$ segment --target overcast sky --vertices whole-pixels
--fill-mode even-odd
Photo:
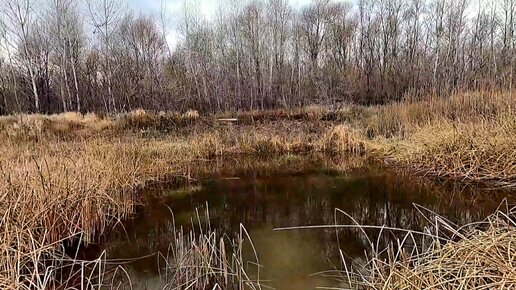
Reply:
[[[167,38],[170,45],[175,46],[178,40],[178,36],[176,23],[184,2],[185,1],[195,1],[199,6],[199,11],[208,19],[212,18],[219,10],[219,6],[227,0],[163,0],[165,4],[169,26],[169,34]],[[139,13],[151,15],[159,15],[161,8],[162,0],[127,0],[128,6],[138,14]],[[294,9],[298,9],[310,3],[313,0],[288,0]],[[337,1],[348,1],[346,0],[334,0]],[[237,0],[244,2],[245,0]]]
[[[199,6],[199,11],[208,19],[212,18],[219,10],[219,6],[227,0],[163,0],[165,4],[168,19],[170,27],[169,28],[169,34],[168,41],[173,47],[177,43],[178,37],[176,29],[176,21],[183,5],[184,1],[195,1]],[[154,15],[159,15],[161,8],[162,0],[127,0],[129,7],[133,9],[136,13],[140,13]],[[294,9],[298,9],[312,2],[312,0],[288,0]],[[333,0],[337,2],[351,2],[355,0]],[[244,2],[245,0],[236,0]]]
[[[161,4],[161,0],[128,0],[131,7],[137,11],[148,12],[159,12]],[[212,16],[217,10],[219,5],[225,1],[221,0],[196,0],[200,5],[200,11],[208,17]],[[178,12],[184,0],[165,0],[167,9],[168,12],[172,14]],[[293,7],[301,7],[311,2],[311,0],[289,0],[289,1]]]
[[[173,47],[177,43],[178,35],[176,29],[176,21],[183,5],[184,1],[191,1],[199,4],[199,11],[208,19],[212,18],[217,12],[221,4],[229,0],[125,0],[128,4],[136,13],[140,13],[154,15],[159,15],[162,1],[164,1],[170,28],[168,40]],[[495,3],[502,0],[471,0],[468,11],[475,13],[479,7],[487,5],[487,3]],[[291,5],[294,9],[298,9],[312,2],[312,0],[288,0]],[[356,3],[358,0],[332,0],[336,2],[343,2]],[[246,2],[250,0],[237,0],[236,1]]]

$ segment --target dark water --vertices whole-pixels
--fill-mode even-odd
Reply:
[[[145,207],[140,209],[134,220],[106,237],[101,244],[91,246],[84,252],[92,257],[104,250],[108,259],[132,259],[146,256],[159,252],[166,253],[174,237],[171,230],[177,225],[189,229],[196,220],[196,209],[203,213],[208,205],[211,227],[229,235],[238,232],[241,223],[249,231],[258,254],[259,262],[264,266],[261,279],[271,280],[266,284],[277,289],[314,289],[318,287],[338,287],[340,282],[313,273],[340,268],[339,248],[348,259],[360,260],[369,246],[366,236],[357,230],[345,230],[323,229],[274,231],[275,228],[316,225],[352,224],[352,220],[341,214],[336,214],[335,209],[341,209],[350,215],[359,223],[365,225],[377,225],[422,231],[426,224],[425,220],[414,204],[423,206],[457,223],[464,223],[481,220],[493,212],[506,195],[485,192],[475,193],[466,188],[440,185],[360,161],[343,159],[337,162],[319,158],[282,157],[278,159],[266,160],[237,159],[205,163],[194,170],[206,173],[194,184],[186,185],[181,189],[157,189],[144,194]],[[151,289],[160,283],[156,255],[125,265],[136,288]],[[394,232],[385,232],[379,239],[386,242],[399,234]],[[369,231],[369,238],[378,241],[378,231]]]

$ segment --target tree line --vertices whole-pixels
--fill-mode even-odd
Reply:
[[[199,11],[199,3],[186,0],[176,20],[175,46],[170,45],[171,30],[165,7],[153,15],[131,13],[121,0],[0,0],[0,114],[23,112],[51,113],[69,111],[88,111],[120,112],[141,108],[158,111],[195,109],[203,111],[247,110],[275,108],[289,108],[313,104],[336,105],[349,102],[376,104],[399,100],[405,96],[442,95],[459,90],[492,89],[513,89],[515,68],[515,34],[516,0],[361,0],[350,3],[327,0],[315,0],[300,9],[290,6],[287,0],[256,0],[252,1],[224,0],[213,17],[206,18]]]

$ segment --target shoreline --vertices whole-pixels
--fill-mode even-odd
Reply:
[[[38,258],[69,238],[80,235],[86,240],[108,230],[111,224],[130,217],[135,205],[133,189],[167,174],[188,174],[189,164],[194,160],[243,154],[268,156],[295,153],[321,153],[335,156],[349,154],[365,158],[374,158],[398,168],[410,168],[418,174],[447,179],[451,177],[462,182],[488,183],[495,187],[503,187],[508,190],[516,186],[516,101],[507,94],[462,93],[448,99],[400,103],[376,107],[351,106],[335,111],[316,106],[307,107],[289,112],[280,110],[273,111],[202,116],[195,112],[153,114],[139,110],[115,117],[92,114],[84,115],[73,113],[52,116],[34,115],[0,117],[0,134],[4,139],[0,164],[3,173],[0,188],[2,222],[2,238],[1,251],[16,255],[1,255],[0,260],[6,267],[0,274],[0,280],[8,288],[33,278],[22,273],[34,271],[31,265],[39,264]],[[236,116],[237,122],[218,121]]]

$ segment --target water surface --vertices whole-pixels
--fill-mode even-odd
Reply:
[[[475,193],[468,189],[458,186],[442,185],[417,178],[356,159],[330,160],[318,157],[304,157],[289,156],[271,159],[238,159],[220,160],[199,164],[193,170],[200,172],[198,181],[179,188],[166,186],[144,193],[145,207],[140,209],[133,220],[106,237],[101,244],[91,246],[84,252],[92,257],[104,250],[108,259],[131,259],[150,256],[125,265],[132,277],[133,287],[144,289],[151,289],[159,284],[159,273],[156,252],[166,253],[174,237],[173,230],[178,227],[189,229],[196,226],[198,211],[202,217],[208,206],[211,227],[229,235],[239,232],[241,223],[248,230],[258,253],[259,262],[264,266],[260,278],[270,281],[266,285],[279,289],[314,289],[318,287],[338,287],[340,282],[314,273],[341,268],[339,253],[340,248],[348,260],[360,260],[369,248],[368,238],[358,230],[319,229],[278,231],[273,230],[285,227],[342,224],[353,224],[352,220],[341,214],[336,214],[335,208],[350,214],[358,223],[365,225],[376,225],[422,231],[427,224],[415,204],[422,206],[460,224],[483,219],[495,210],[506,195],[491,193]],[[396,232],[384,232],[379,239],[385,243],[400,234]],[[378,241],[378,231],[368,231],[369,238]],[[251,260],[250,247],[245,250]]]

